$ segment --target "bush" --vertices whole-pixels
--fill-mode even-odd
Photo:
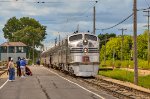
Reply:
[[[28,65],[32,65],[32,60],[28,60]]]
[[[150,69],[150,67],[148,65],[148,61],[142,60],[139,59],[138,62],[138,67],[142,69]]]
[[[121,66],[121,62],[117,62],[116,68],[120,68]]]

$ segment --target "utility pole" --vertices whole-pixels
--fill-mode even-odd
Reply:
[[[148,29],[148,53],[147,57],[148,61],[148,66],[149,68],[150,58],[150,36],[149,25],[150,27],[149,22],[150,14],[150,10],[149,9],[142,12],[146,12],[147,14],[148,15],[144,15],[148,17],[148,21],[147,25]]]
[[[134,46],[134,54],[133,52],[134,58],[133,57],[134,61],[134,84],[137,85],[138,85],[138,69],[137,56],[137,0],[134,0],[133,5],[133,16],[134,14],[133,21],[134,22],[133,26],[134,34],[133,32]]]
[[[6,60],[9,61],[8,59],[9,55],[9,39],[7,42],[7,53],[6,58],[7,56]]]
[[[95,29],[96,31],[95,25],[96,27],[95,23],[96,19],[96,14],[95,16],[96,10],[94,5],[93,10],[93,33],[95,36]]]
[[[34,43],[34,39],[32,43],[33,43],[33,66],[34,64],[34,45],[35,47]]]
[[[79,23],[77,26],[77,30],[79,33]]]
[[[128,29],[121,28],[123,29],[118,29],[122,31],[122,36],[121,49],[121,67],[122,67],[123,55],[123,50],[124,38],[124,31]]]
[[[115,48],[113,48],[113,68],[114,70],[115,60]]]
[[[104,65],[106,65],[106,45],[107,35],[105,35],[105,45],[104,58]]]
[[[57,38],[56,36],[55,43],[55,47],[57,43]]]
[[[60,33],[59,35],[59,47],[60,45]]]

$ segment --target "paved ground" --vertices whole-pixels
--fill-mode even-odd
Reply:
[[[63,78],[62,78],[56,74],[53,73],[47,70],[46,68],[42,67],[30,67],[33,73],[33,76],[29,76],[25,78],[22,78],[16,77],[16,81],[12,82],[7,82],[5,86],[3,87],[1,87],[3,84],[7,79],[5,78],[1,78],[0,81],[0,99],[115,99],[114,97],[109,95],[105,93],[100,91],[96,91],[96,89],[94,89],[90,88],[91,91],[85,89],[80,87],[76,84],[71,83]],[[85,88],[86,86],[81,83],[80,82],[79,84],[84,86]],[[90,87],[88,86],[87,86],[88,89]],[[7,75],[6,76],[7,78]]]

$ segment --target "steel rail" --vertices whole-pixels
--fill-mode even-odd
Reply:
[[[114,81],[109,81],[102,78],[94,77],[96,78],[87,78],[77,77],[70,75],[69,75],[66,73],[60,72],[60,70],[52,69],[55,71],[59,73],[61,73],[62,76],[69,77],[72,79],[85,83],[99,90],[103,90],[116,97],[120,99],[122,98],[125,99],[150,99],[150,92],[148,92],[137,89],[130,87],[117,83],[113,82]]]

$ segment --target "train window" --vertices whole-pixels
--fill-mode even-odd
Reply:
[[[69,36],[69,41],[73,41],[82,39],[82,34],[77,34],[79,35],[74,35],[70,37]]]
[[[90,40],[97,41],[97,37],[93,35],[87,34],[85,34],[85,39]]]

